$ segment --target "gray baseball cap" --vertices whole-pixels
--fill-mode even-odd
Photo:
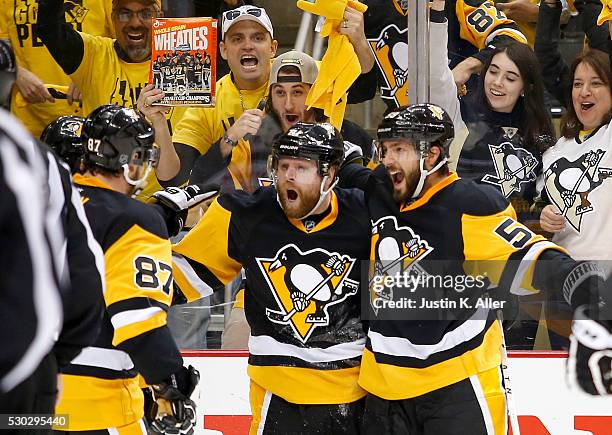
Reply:
[[[316,62],[310,55],[298,51],[292,50],[277,57],[272,64],[269,79],[270,86],[280,82],[296,82],[295,78],[279,79],[278,74],[281,68],[288,66],[296,67],[300,72],[300,78],[297,82],[312,84],[314,83],[318,75],[318,67]]]

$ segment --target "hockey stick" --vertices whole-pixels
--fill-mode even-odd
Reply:
[[[394,260],[383,268],[380,272],[381,275],[408,257],[409,257],[410,253],[407,253]],[[416,261],[421,255],[417,256],[419,257],[415,257],[413,261]],[[373,281],[373,277],[371,281],[370,279],[370,285]]]
[[[285,323],[291,319],[297,312],[298,312],[294,305],[294,308],[286,314],[279,311],[272,310],[268,308],[266,310],[266,314],[269,319],[276,322],[280,322]],[[306,302],[310,300],[316,293],[336,275],[332,272],[324,279],[312,290],[306,295],[305,300]]]
[[[501,351],[502,361],[502,373],[504,384],[508,414],[510,418],[510,424],[513,434],[514,435],[520,435],[520,430],[514,397],[512,389],[510,371],[508,361],[507,348],[503,329],[502,314],[501,310],[497,310],[497,318],[501,330],[502,340],[502,347]]]
[[[574,197],[580,185],[580,184],[586,175],[586,174],[590,168],[591,167],[587,165],[587,166],[583,172],[574,186],[571,192],[571,196]],[[565,205],[563,210],[562,211],[561,216],[565,216],[569,206]]]

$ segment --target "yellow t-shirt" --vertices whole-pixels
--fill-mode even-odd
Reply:
[[[80,65],[71,77],[83,93],[83,112],[87,115],[94,109],[103,104],[116,104],[127,107],[136,107],[137,98],[149,80],[150,61],[134,63],[126,62],[120,59],[114,47],[115,40],[104,37],[98,37],[87,34],[81,33],[84,44],[84,56]],[[138,199],[148,198],[152,193],[162,189],[152,171],[147,181],[147,185]],[[181,107],[173,107],[167,116],[171,123],[173,130],[187,108]]]
[[[46,84],[65,86],[70,85],[70,79],[53,59],[36,33],[36,27],[38,4],[37,0],[0,0],[0,27],[2,31],[0,38],[9,40],[15,52],[17,64],[35,74]],[[65,3],[66,19],[76,30],[95,35],[111,36],[113,32],[113,27],[111,19],[112,0],[73,0]],[[76,103],[71,106],[64,100],[57,100],[53,103],[28,104],[19,108],[16,103],[17,88],[15,87],[12,98],[11,107],[12,113],[21,120],[34,136],[38,137],[47,124],[61,115],[76,114],[81,115],[81,111]]]
[[[268,91],[268,82],[256,90],[238,90],[232,80],[229,73],[219,80],[217,87],[216,106],[212,108],[188,108],[181,120],[176,127],[173,137],[173,142],[185,144],[196,148],[201,154],[205,154],[211,146],[221,138],[226,130],[241,116],[245,109],[255,109]]]

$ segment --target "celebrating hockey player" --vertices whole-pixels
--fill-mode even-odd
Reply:
[[[68,431],[114,430],[120,433],[148,433],[143,421],[144,399],[139,386],[138,373],[152,387],[156,398],[170,403],[170,416],[160,414],[153,420],[152,429],[160,434],[169,429],[189,433],[195,423],[195,405],[189,398],[198,380],[197,370],[183,367],[181,356],[166,326],[166,311],[172,300],[172,281],[171,250],[165,223],[152,208],[129,197],[156,162],[152,128],[134,110],[113,105],[98,107],[85,121],[82,133],[85,142],[84,175],[76,174],[74,180],[80,190],[86,213],[95,237],[104,251],[106,270],[104,299],[106,306],[102,329],[94,345],[86,348],[62,372],[63,391],[56,413],[70,415]]]
[[[174,249],[175,282],[190,300],[207,296],[212,290],[229,282],[244,268],[246,272],[245,311],[251,329],[248,373],[251,379],[250,399],[253,416],[250,433],[307,433],[350,434],[359,432],[365,392],[356,384],[365,338],[360,319],[360,260],[369,257],[369,220],[361,192],[335,189],[339,165],[344,155],[342,137],[330,124],[299,123],[293,126],[274,143],[270,165],[275,186],[263,187],[250,194],[241,190],[222,195],[213,203],[197,226]]]
[[[383,163],[373,171],[356,165],[347,165],[340,174],[341,184],[364,187],[370,216],[373,223],[371,260],[383,266],[375,268],[384,279],[386,269],[399,265],[400,273],[420,277],[422,284],[427,276],[450,278],[456,283],[460,277],[479,275],[491,284],[466,290],[453,286],[447,288],[440,285],[416,285],[413,294],[427,303],[459,298],[459,293],[470,298],[479,298],[490,287],[498,286],[499,293],[544,290],[552,298],[563,299],[574,308],[598,301],[603,281],[601,272],[595,263],[573,261],[560,247],[535,234],[518,222],[512,206],[493,186],[481,185],[461,179],[447,168],[448,146],[454,135],[452,120],[442,108],[429,104],[418,104],[394,110],[385,116],[378,128],[379,152]],[[483,304],[474,303],[458,309],[428,313],[416,310],[404,310],[399,318],[381,320],[377,312],[369,321],[368,339],[362,362],[359,383],[368,393],[364,421],[365,433],[371,433],[441,435],[456,434],[458,429],[473,434],[505,433],[507,420],[506,403],[500,366],[502,359],[502,331],[494,310]],[[396,284],[390,297],[403,295]]]

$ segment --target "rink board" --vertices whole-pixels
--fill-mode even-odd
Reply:
[[[596,398],[568,389],[565,380],[566,352],[516,352],[511,354],[510,362],[512,381],[522,435],[612,435],[612,398]],[[249,381],[246,373],[247,353],[242,351],[184,351],[185,363],[194,365],[201,373],[199,413],[199,434],[211,434],[237,435],[247,433],[250,422]]]

